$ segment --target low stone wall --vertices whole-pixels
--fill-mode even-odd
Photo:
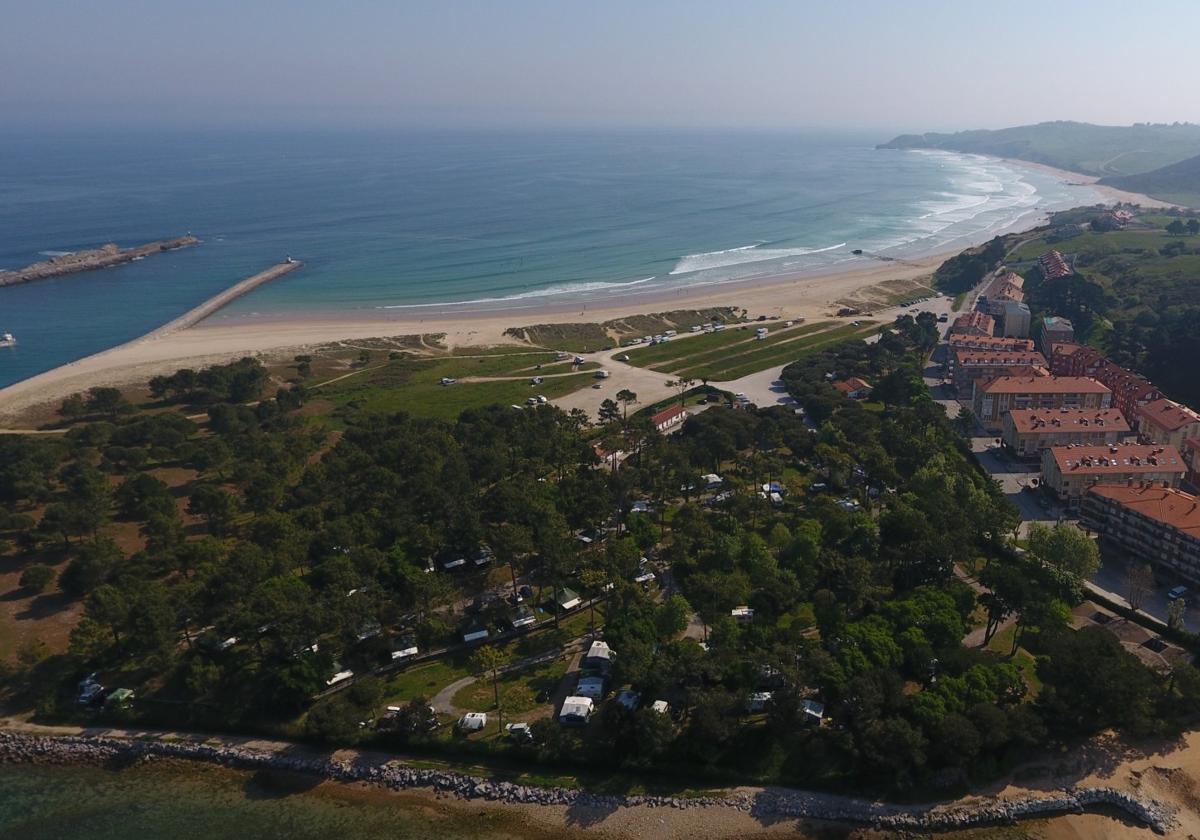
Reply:
[[[1076,788],[1044,796],[984,802],[970,806],[899,806],[822,793],[770,789],[754,794],[688,798],[642,795],[602,795],[569,788],[545,788],[491,780],[449,771],[409,767],[395,762],[338,762],[315,756],[254,750],[238,746],[181,740],[72,736],[39,736],[0,731],[0,764],[100,764],[157,757],[201,761],[242,769],[274,770],[307,774],[338,782],[361,782],[397,790],[422,787],[468,799],[615,810],[622,807],[639,806],[685,809],[726,807],[738,809],[763,818],[797,818],[869,825],[879,829],[929,831],[1013,823],[1019,820],[1114,807],[1163,835],[1176,824],[1173,808],[1154,800],[1144,800],[1113,788]]]

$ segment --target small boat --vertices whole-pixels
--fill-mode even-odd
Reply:
[[[0,334],[0,347],[11,347],[17,344],[16,338],[10,333],[5,333]]]

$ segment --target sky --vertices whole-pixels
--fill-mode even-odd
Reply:
[[[585,0],[74,0],[0,1],[0,127],[115,126],[543,127],[864,128],[912,131],[990,128],[1064,118],[1103,123],[1200,121],[1199,2],[1185,0],[1144,3],[1068,0],[989,2],[978,0]]]

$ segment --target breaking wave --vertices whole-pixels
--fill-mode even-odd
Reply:
[[[626,282],[589,282],[571,283],[523,292],[505,296],[478,298],[468,300],[413,304],[400,304],[382,305],[375,308],[390,310],[397,309],[438,308],[508,302],[554,296],[586,293],[627,288],[642,285],[656,279],[652,276],[638,280]]]
[[[843,242],[838,244],[819,248],[762,248],[760,243],[723,250],[689,255],[680,258],[669,274],[674,275],[711,269],[724,268],[749,263],[797,257],[832,251],[845,247],[847,243]]]

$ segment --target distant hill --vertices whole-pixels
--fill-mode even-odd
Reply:
[[[1148,172],[1130,175],[1102,178],[1100,183],[1119,189],[1150,195],[1164,200],[1200,208],[1200,155],[1192,157]]]
[[[900,136],[878,147],[892,149],[926,148],[981,154],[1025,160],[1091,175],[1116,178],[1159,170],[1200,154],[1200,125],[1185,123],[1169,124],[1137,124],[1130,126],[1101,126],[1084,123],[1060,121],[995,130],[974,130],[949,134],[933,133]]]

